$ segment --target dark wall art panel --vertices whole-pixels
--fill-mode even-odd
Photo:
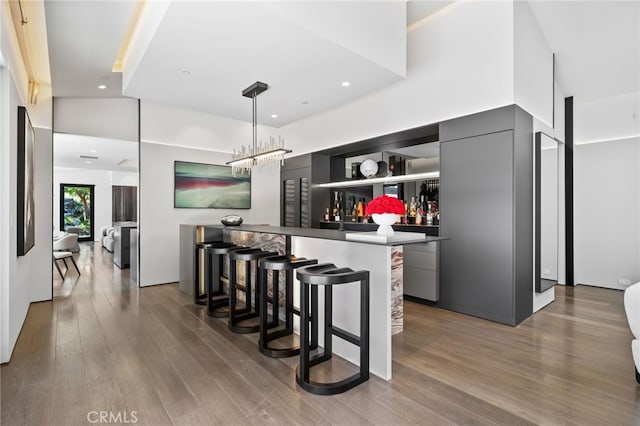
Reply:
[[[175,161],[174,166],[175,175],[174,188],[174,208],[208,208],[231,209],[251,209],[251,177],[242,175],[233,176],[231,167],[227,166],[178,161]]]
[[[35,244],[35,217],[34,184],[35,133],[28,116],[26,108],[19,106],[18,109],[17,174],[17,256],[24,256]]]

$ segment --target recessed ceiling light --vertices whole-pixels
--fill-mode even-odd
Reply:
[[[84,162],[87,164],[91,164],[92,162],[88,160]]]
[[[98,89],[103,90],[107,88],[107,86],[103,84],[102,84],[98,86]]]
[[[345,81],[340,84],[344,87],[346,87],[350,86],[350,82],[346,81]]]
[[[183,69],[181,70],[182,74],[187,75],[191,74],[190,73],[190,70],[185,68],[186,69]]]
[[[274,118],[278,118],[278,115],[276,114],[272,114],[271,117]]]
[[[91,153],[95,153],[98,152],[94,149],[91,149],[90,151]]]

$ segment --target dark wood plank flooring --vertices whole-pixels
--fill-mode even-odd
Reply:
[[[297,358],[277,360],[262,356],[256,349],[256,335],[233,335],[223,320],[207,318],[203,307],[193,306],[174,284],[139,289],[129,284],[128,270],[120,270],[112,264],[112,255],[96,245],[84,244],[77,260],[82,273],[79,278],[72,269],[64,282],[54,274],[54,302],[33,303],[10,363],[1,367],[1,425],[82,425],[98,418],[92,412],[109,412],[123,423],[134,420],[143,425],[235,425],[255,424],[300,425],[324,424],[527,425],[640,425],[640,386],[636,385],[630,351],[631,337],[623,311],[622,292],[582,286],[575,288],[556,287],[556,302],[515,328],[419,304],[405,302],[405,332],[393,338],[393,379],[388,382],[376,378],[344,394],[326,397],[311,395],[297,388],[294,377]],[[347,371],[351,366],[337,358],[326,374]]]

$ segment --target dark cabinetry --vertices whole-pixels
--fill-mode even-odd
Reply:
[[[440,306],[449,309],[507,324],[516,325],[532,313],[533,295],[533,214],[533,168],[532,117],[517,106],[509,106],[441,123],[440,206],[441,217],[440,232],[449,239],[441,242],[440,283]]]
[[[328,199],[328,189],[314,188],[314,184],[329,182],[329,156],[320,154],[308,154],[286,159],[281,171],[281,225],[297,227],[319,227],[320,222],[323,218],[324,205]]]
[[[130,231],[137,228],[137,224],[116,224],[114,235],[114,257],[113,255],[114,263],[120,268],[128,268],[130,265],[131,251],[130,240],[131,242]]]

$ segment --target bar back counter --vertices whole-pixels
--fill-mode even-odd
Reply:
[[[429,237],[425,240],[413,242],[385,243],[355,242],[346,240],[344,231],[304,228],[249,225],[226,227],[219,225],[180,225],[180,290],[191,296],[194,286],[193,268],[194,244],[200,240],[223,240],[231,243],[317,259],[321,262],[328,262],[358,270],[369,270],[370,277],[370,372],[386,380],[391,379],[392,353],[391,336],[403,331],[403,284],[404,250],[405,246],[429,253],[437,253],[437,246],[442,237]],[[360,298],[358,285],[347,285],[334,289],[333,322],[341,328],[357,335],[360,326],[358,309]],[[334,339],[333,352],[359,366],[359,354],[357,348],[340,339]],[[299,290],[296,282],[294,293],[294,304],[298,306]],[[319,315],[322,323],[324,309],[322,297],[320,298]],[[429,265],[437,278],[437,263]],[[297,322],[294,330],[300,330]],[[319,346],[324,344],[321,336]]]

